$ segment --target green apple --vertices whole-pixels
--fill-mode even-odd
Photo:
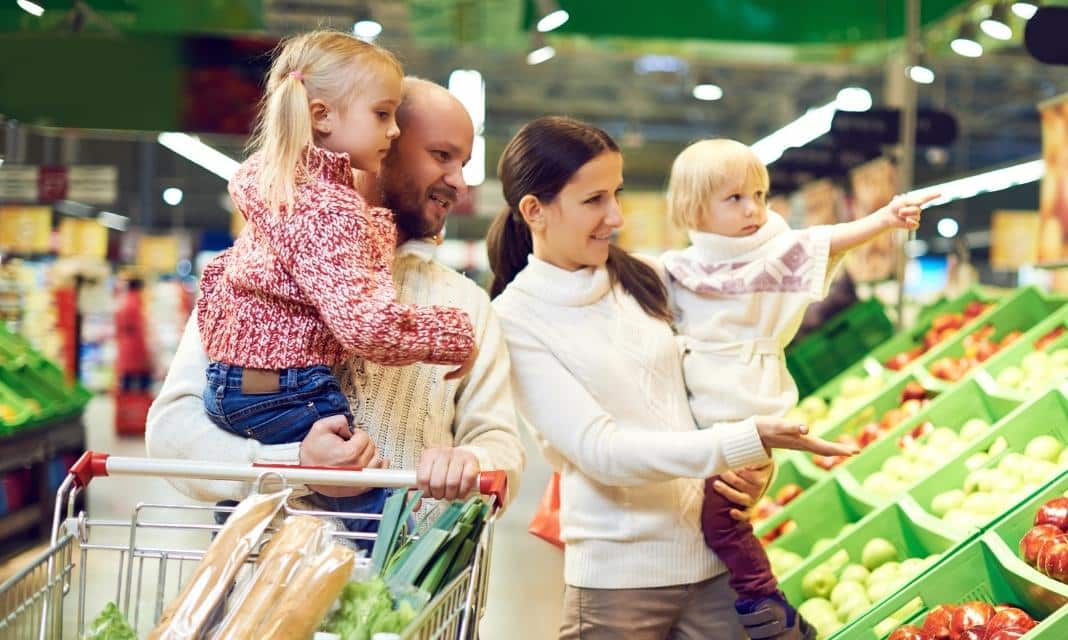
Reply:
[[[1056,462],[1064,447],[1058,439],[1049,435],[1040,435],[1030,441],[1026,446],[1024,451],[1024,455],[1034,460],[1044,460],[1050,462]]]
[[[845,622],[849,622],[860,617],[870,609],[872,605],[871,600],[865,595],[851,600],[843,604],[842,608],[838,610],[840,618]]]
[[[926,448],[918,444],[914,441],[911,441],[903,447],[901,455],[904,459],[914,462],[920,460],[923,454],[926,450]]]
[[[1059,469],[1057,464],[1043,460],[1033,460],[1030,465],[1024,468],[1022,479],[1026,485],[1038,485],[1043,484],[1048,481],[1056,474]]]
[[[1024,379],[1024,373],[1019,367],[1011,366],[1003,370],[996,378],[996,382],[998,386],[1011,389],[1015,389],[1021,386]]]
[[[1001,501],[996,495],[985,492],[977,492],[966,497],[962,506],[962,509],[975,515],[983,522],[1001,512]]]
[[[1068,448],[1065,448],[1058,457],[1057,464],[1060,467],[1068,466]]]
[[[820,396],[809,396],[800,403],[799,408],[807,414],[812,419],[818,419],[827,415],[829,409],[825,401]]]
[[[895,584],[900,581],[901,573],[901,564],[895,560],[891,560],[872,570],[867,585],[869,588],[873,585],[881,583],[888,583]]]
[[[837,583],[837,579],[835,571],[824,565],[820,565],[808,572],[802,579],[802,593],[804,598],[827,598]]]
[[[910,558],[902,562],[902,574],[910,578],[914,577],[924,570],[924,563],[923,559],[917,558]]]
[[[985,464],[986,464],[990,457],[986,452],[978,452],[968,457],[965,461],[965,466],[969,471],[973,471],[979,469]]]
[[[969,442],[981,437],[992,426],[984,420],[976,418],[969,420],[962,426],[960,434],[961,439]]]
[[[998,455],[1008,448],[1008,442],[1003,436],[999,436],[990,446],[986,452],[992,457]]]
[[[836,616],[835,610],[831,602],[824,598],[813,598],[807,599],[798,606],[798,612],[807,619],[829,615]]]
[[[988,469],[977,469],[966,476],[963,488],[966,493],[973,493],[979,491],[989,491],[996,481],[1000,474],[996,470]]]
[[[1028,458],[1022,454],[1015,452],[1009,452],[997,465],[998,470],[1010,475],[1021,478],[1025,475],[1026,469],[1034,463]]]
[[[841,582],[856,582],[862,584],[866,584],[870,576],[870,571],[862,565],[858,564],[850,564],[843,569],[840,575]]]
[[[876,582],[868,587],[868,593],[869,599],[873,602],[878,602],[882,600],[893,593],[897,590],[897,582]]]
[[[816,555],[829,548],[833,545],[833,538],[820,538],[814,542],[811,548],[810,555]]]
[[[892,456],[884,462],[882,469],[885,473],[903,481],[909,480],[912,475],[912,469],[910,463],[901,456]]]
[[[937,448],[943,448],[947,447],[958,440],[958,434],[954,431],[946,427],[936,427],[929,435],[926,444]]]
[[[923,569],[927,569],[937,563],[942,556],[939,554],[933,554],[922,559],[923,565]]]
[[[872,538],[865,545],[862,551],[861,563],[869,570],[874,570],[890,561],[895,560],[898,556],[898,550],[891,542],[883,538]]]
[[[866,386],[863,379],[851,376],[844,379],[841,386],[840,391],[841,395],[848,397],[856,397],[865,394],[866,390]]]
[[[1051,360],[1049,355],[1044,352],[1037,351],[1028,354],[1021,360],[1021,369],[1029,373],[1041,371],[1051,366]]]
[[[837,575],[850,561],[850,557],[847,551],[843,549],[840,549],[833,554],[824,562],[824,566],[829,567]]]
[[[952,490],[936,495],[933,499],[931,505],[931,510],[933,514],[941,518],[945,516],[949,511],[960,507],[964,500],[965,496],[964,492],[960,490]]]
[[[865,586],[861,583],[849,581],[839,581],[832,590],[829,597],[830,602],[835,606],[836,611],[841,611],[843,603],[849,599],[859,596],[867,598]]]
[[[876,471],[863,481],[862,486],[865,491],[876,495],[885,496],[895,495],[902,489],[901,482],[889,474],[881,471]]]
[[[1014,474],[1008,473],[995,477],[993,482],[991,492],[997,495],[1003,496],[1015,493],[1020,490],[1024,483],[1022,478]]]
[[[943,522],[949,527],[962,532],[968,531],[985,522],[985,518],[980,518],[974,514],[967,511],[962,508],[952,509],[943,517]]]

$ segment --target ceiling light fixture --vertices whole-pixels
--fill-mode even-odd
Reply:
[[[553,0],[539,0],[537,4],[542,17],[538,21],[536,27],[539,32],[546,33],[556,30],[568,21],[570,17],[568,12],[560,8],[558,3]]]
[[[928,66],[921,62],[907,68],[907,74],[910,79],[919,84],[932,84],[935,79],[935,72]]]
[[[354,22],[352,30],[353,34],[360,39],[369,42],[373,42],[381,33],[383,29],[382,25],[377,21],[369,19]]]
[[[165,203],[171,206],[177,206],[182,202],[184,195],[182,189],[175,187],[167,187],[162,194],[162,198]]]
[[[956,38],[952,41],[950,46],[955,53],[964,57],[977,58],[983,54],[983,46],[978,42],[976,30],[974,25],[970,23],[965,23],[961,25]]]
[[[770,164],[779,158],[789,148],[802,146],[829,132],[835,111],[865,111],[872,106],[872,98],[870,92],[862,88],[850,87],[840,91],[835,101],[809,110],[797,119],[751,145],[752,150],[765,165]]]
[[[237,161],[214,148],[202,142],[196,137],[183,133],[166,132],[158,134],[158,141],[161,145],[182,156],[225,180],[229,180],[240,164]]]
[[[1039,180],[1045,174],[1045,162],[1040,158],[1033,160],[979,173],[938,184],[924,187],[913,192],[913,195],[920,196],[937,193],[942,196],[925,206],[937,206],[973,197],[985,193],[998,191]]]
[[[17,0],[17,6],[26,12],[36,17],[42,16],[45,10],[42,6],[30,0]]]
[[[1038,2],[1030,1],[1013,2],[1012,10],[1016,15],[1025,20],[1029,20],[1034,16],[1038,9]]]
[[[938,221],[937,226],[937,231],[943,238],[953,238],[957,236],[959,232],[959,224],[955,219],[947,217]]]
[[[715,84],[708,83],[696,84],[692,91],[693,97],[699,100],[706,101],[715,101],[719,100],[723,97],[724,93],[722,88]]]
[[[991,12],[988,18],[984,19],[980,24],[982,31],[992,38],[1005,41],[1011,39],[1013,35],[1012,27],[1009,24],[1009,10],[1006,4],[999,2],[991,6]]]

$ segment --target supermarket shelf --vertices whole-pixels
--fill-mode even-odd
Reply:
[[[84,427],[80,416],[31,428],[20,430],[0,438],[0,473],[46,461],[54,452],[76,449],[84,445]]]
[[[0,540],[5,540],[10,537],[27,530],[36,527],[40,524],[41,510],[41,504],[33,504],[16,511],[0,517]]]

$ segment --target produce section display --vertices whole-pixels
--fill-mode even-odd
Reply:
[[[790,469],[791,479],[805,478],[808,484],[777,479],[776,486],[756,508],[756,529],[786,596],[827,640],[933,639],[944,640],[1068,640],[1068,531],[1059,519],[1068,519],[1068,387],[1055,387],[1068,379],[1068,308],[1033,289],[1022,289],[996,303],[977,300],[932,314],[923,330],[896,336],[815,393],[802,400],[791,416],[809,424],[823,438],[857,445],[861,453],[848,459],[827,459],[804,454],[781,454],[779,465]],[[925,630],[926,619],[939,607],[931,625],[947,613],[959,619],[946,635]],[[1016,530],[1001,531],[1014,518]]]

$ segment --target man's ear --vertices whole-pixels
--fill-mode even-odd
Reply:
[[[518,209],[524,220],[532,230],[544,228],[545,222],[545,210],[540,201],[537,197],[531,194],[527,194],[518,202]]]
[[[332,131],[334,122],[333,113],[327,104],[322,99],[314,99],[309,103],[309,107],[313,130],[320,135],[329,135]]]

